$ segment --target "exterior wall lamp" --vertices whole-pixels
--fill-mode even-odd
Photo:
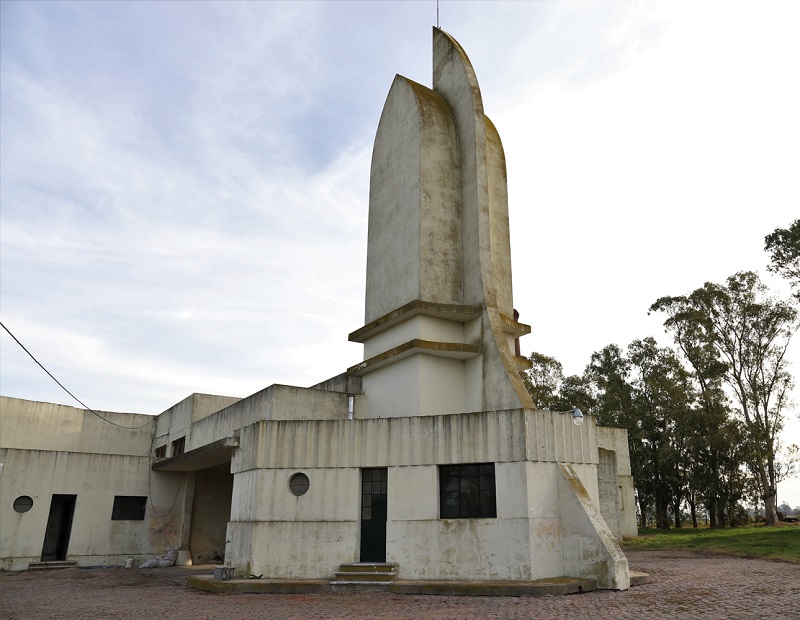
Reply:
[[[574,424],[579,426],[583,424],[584,420],[583,414],[578,407],[569,410],[561,411],[557,411],[556,413],[564,414],[568,414],[568,413],[572,414]]]

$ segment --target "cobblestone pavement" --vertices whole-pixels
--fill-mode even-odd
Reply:
[[[164,618],[179,620],[264,618],[286,620],[306,619],[467,620],[522,619],[670,619],[700,618],[731,619],[800,618],[800,564],[786,563],[679,552],[652,552],[628,551],[631,569],[649,572],[656,582],[621,592],[598,591],[579,595],[532,598],[432,596],[415,596],[380,593],[349,593],[302,595],[216,595],[193,590],[185,585],[186,576],[198,568],[134,569],[68,569],[46,573],[0,573],[0,617],[10,620],[21,619]]]

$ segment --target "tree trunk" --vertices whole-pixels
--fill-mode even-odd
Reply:
[[[696,510],[696,502],[694,492],[692,492],[688,501],[690,509],[691,520],[693,529],[697,529],[698,527],[697,517]]]
[[[713,496],[710,497],[707,505],[707,509],[709,518],[709,528],[715,529],[718,527],[716,515],[717,505],[717,498]]]
[[[677,530],[682,527],[681,515],[680,508],[680,502],[675,502],[673,507],[674,513],[674,525]]]
[[[765,509],[765,523],[769,526],[773,526],[777,524],[777,508],[776,504],[777,494],[777,490],[770,482],[767,475],[767,471],[763,463],[758,463],[758,475],[761,486],[764,493],[763,498]]]
[[[667,502],[662,499],[656,499],[656,527],[659,529],[669,529],[669,521],[667,507]]]

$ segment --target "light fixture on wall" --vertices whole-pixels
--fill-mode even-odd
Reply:
[[[556,413],[564,414],[571,413],[573,418],[573,423],[578,426],[583,424],[584,416],[578,407],[572,409],[563,411],[557,411]]]

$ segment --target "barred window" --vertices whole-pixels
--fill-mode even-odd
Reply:
[[[495,479],[495,471],[493,463],[439,466],[440,488],[440,518],[497,518],[496,504]]]

